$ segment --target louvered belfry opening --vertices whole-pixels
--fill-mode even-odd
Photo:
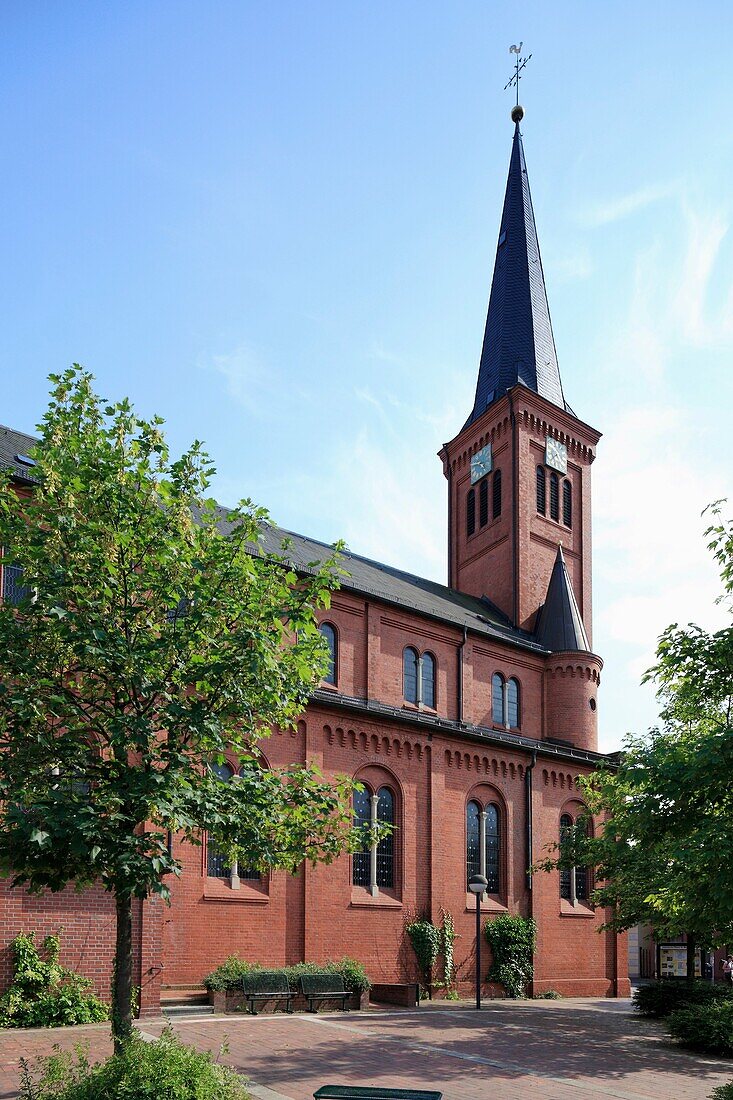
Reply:
[[[479,523],[480,527],[486,526],[488,522],[488,478],[486,477],[480,482],[479,489]]]
[[[537,512],[542,515],[546,515],[546,472],[544,466],[538,465],[536,471],[536,504]]]
[[[476,513],[475,490],[472,488],[468,491],[466,505],[466,523],[467,535],[470,536],[474,534],[476,521]]]

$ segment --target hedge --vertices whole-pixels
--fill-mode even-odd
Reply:
[[[347,988],[355,992],[364,992],[372,986],[363,966],[355,960],[345,957],[338,961],[327,961],[321,964],[301,963],[286,967],[276,968],[278,972],[285,974],[292,988],[296,987],[301,976],[307,974],[331,973],[341,975]],[[267,969],[258,963],[252,963],[233,955],[204,978],[204,985],[210,991],[232,990],[241,988],[241,980],[244,975],[254,970]]]
[[[666,1024],[672,1036],[682,1045],[699,1052],[728,1057],[733,1056],[733,998],[712,1001],[705,1005],[694,1005],[679,1009],[669,1016]]]
[[[732,997],[733,991],[730,986],[718,984],[714,985],[707,981],[699,980],[689,984],[685,979],[668,979],[638,987],[633,996],[633,1007],[644,1017],[664,1018],[676,1010],[693,1005],[705,1005]]]

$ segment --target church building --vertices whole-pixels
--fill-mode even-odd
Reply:
[[[347,572],[320,626],[331,650],[330,668],[294,730],[277,731],[261,746],[272,767],[300,761],[318,765],[326,775],[351,774],[364,785],[353,801],[358,822],[383,821],[395,826],[390,836],[366,851],[291,875],[232,866],[205,840],[200,849],[171,840],[184,872],[173,884],[170,907],[155,899],[138,903],[135,915],[136,975],[144,1015],[158,1011],[161,989],[199,986],[204,976],[232,953],[271,966],[352,956],[363,964],[374,983],[416,980],[417,968],[404,925],[419,914],[439,923],[442,909],[452,914],[458,936],[455,949],[459,986],[465,993],[473,987],[475,902],[466,882],[479,872],[489,881],[480,909],[487,920],[504,913],[534,917],[538,927],[533,992],[556,990],[563,995],[626,996],[629,992],[625,938],[600,930],[607,913],[591,906],[592,869],[532,874],[530,867],[585,810],[576,777],[589,774],[606,758],[597,751],[597,708],[603,660],[592,649],[591,468],[601,434],[578,417],[566,399],[556,353],[520,129],[521,108],[515,108],[513,141],[474,402],[463,423],[440,451],[448,498],[448,577],[444,585],[347,552],[341,566]],[[107,997],[114,939],[114,902],[100,890],[34,897],[3,884],[0,888],[0,945],[5,949],[18,930],[63,931],[63,961],[91,977]],[[4,428],[0,433],[0,458],[22,480],[30,437]],[[329,554],[329,546],[308,537],[292,534],[292,562],[301,568]],[[276,551],[285,532],[269,529],[265,539]],[[2,593],[10,600],[15,579],[7,568]],[[234,774],[235,759],[220,769],[223,781]]]

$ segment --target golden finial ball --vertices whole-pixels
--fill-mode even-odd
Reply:
[[[520,105],[515,105],[512,109],[511,114],[511,118],[513,122],[518,123],[523,119],[524,115],[524,108]]]

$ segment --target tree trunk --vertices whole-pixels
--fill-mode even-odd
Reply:
[[[688,932],[687,939],[687,952],[686,977],[688,982],[695,982],[696,942]]]
[[[130,896],[118,896],[116,898],[116,941],[112,999],[112,1030],[115,1053],[119,1053],[132,1031],[133,960],[132,955],[132,902]]]

